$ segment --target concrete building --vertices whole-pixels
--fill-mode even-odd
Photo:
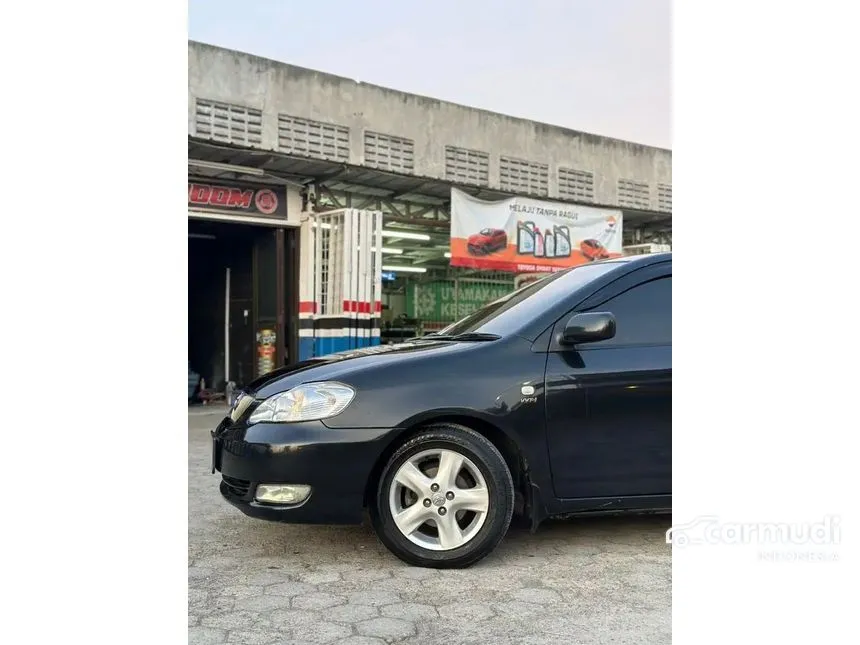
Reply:
[[[208,45],[189,42],[189,134],[194,137],[289,154],[492,189],[503,193],[528,195],[656,213],[671,213],[671,151],[529,121],[385,88]]]
[[[282,363],[308,357],[297,338],[316,337],[308,322],[317,311],[305,295],[312,280],[303,257],[310,253],[308,215],[346,207],[381,213],[388,251],[397,252],[397,264],[426,272],[426,276],[402,275],[382,288],[383,318],[416,318],[418,309],[464,313],[464,294],[471,295],[466,308],[480,305],[480,297],[513,288],[514,277],[451,268],[448,259],[450,194],[453,186],[485,201],[521,196],[623,210],[625,243],[671,243],[671,151],[570,130],[389,89],[209,45],[188,42],[189,229],[196,280],[215,281],[204,290],[214,298],[189,307],[222,312],[224,333],[198,344],[195,351],[204,365],[193,366],[213,383],[230,380],[239,372],[244,380]],[[417,282],[433,279],[436,283],[418,293]],[[208,364],[220,363],[223,367],[206,372]],[[425,321],[437,327],[448,320]],[[404,233],[402,238],[391,237],[394,230]],[[452,294],[453,303],[438,302]],[[375,312],[380,302],[368,303]]]

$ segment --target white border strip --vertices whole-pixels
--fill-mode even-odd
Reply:
[[[300,224],[295,222],[290,222],[286,220],[231,214],[214,213],[209,211],[200,211],[192,209],[188,209],[188,217],[192,219],[200,219],[222,221],[234,223],[257,224],[274,227],[289,228],[299,228]]]

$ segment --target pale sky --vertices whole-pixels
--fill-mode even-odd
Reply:
[[[189,39],[200,41],[395,89],[579,130],[671,149],[671,0],[189,0]]]

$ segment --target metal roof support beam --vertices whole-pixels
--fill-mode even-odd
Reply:
[[[386,201],[386,205],[390,207],[395,216],[403,217],[417,221],[424,222],[428,222],[441,221],[448,222],[450,218],[445,209],[437,205],[430,205],[407,202],[402,203],[406,209],[405,213],[398,211],[393,205]],[[427,217],[428,213],[432,216]],[[417,206],[416,210],[412,209]]]
[[[384,222],[390,222],[418,226],[424,226],[442,228],[449,228],[449,222],[445,220],[435,220],[427,218],[421,218],[417,219],[413,218],[392,216],[384,214]]]
[[[380,200],[381,204],[387,206],[390,211],[396,216],[400,217],[404,217],[404,214],[399,210],[397,206],[396,207],[390,198]]]
[[[413,218],[436,219],[445,219],[439,217],[438,207],[432,205],[426,206],[414,211],[412,209],[413,204],[407,202],[407,217]],[[433,214],[432,218],[424,218],[425,214],[432,212]]]
[[[348,206],[343,202],[326,186],[322,184],[318,184],[318,194],[324,196],[328,199],[331,200],[336,208],[347,208]]]
[[[415,202],[401,202],[396,204],[389,198],[376,195],[365,195],[345,190],[333,190],[324,185],[317,184],[316,188],[318,196],[323,197],[332,202],[335,208],[343,208],[352,207],[351,204],[358,204],[353,207],[360,209],[371,209],[383,211],[385,222],[399,223],[415,226],[424,226],[440,228],[448,228],[450,221],[448,210],[444,206]]]
[[[367,209],[373,206],[373,210],[381,210],[380,199],[374,196],[367,198],[363,201],[358,204],[355,208],[362,210]]]

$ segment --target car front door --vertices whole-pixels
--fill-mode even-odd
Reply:
[[[607,340],[570,347],[558,344],[557,339],[569,316],[556,322],[549,348],[545,381],[548,446],[555,492],[558,498],[573,498],[671,494],[671,264],[662,268],[622,284],[608,287],[588,300],[577,311],[611,312],[616,318],[616,336]]]

